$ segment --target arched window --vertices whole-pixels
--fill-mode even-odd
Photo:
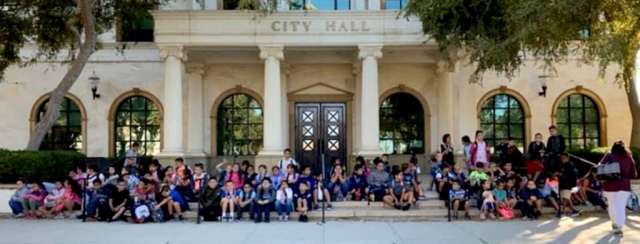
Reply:
[[[263,139],[263,112],[261,107],[257,100],[247,94],[237,93],[229,96],[223,100],[218,109],[217,114],[217,144],[218,148],[217,151],[219,155],[255,155],[262,149]]]
[[[416,153],[420,154],[425,152],[424,131],[424,111],[421,102],[411,94],[400,92],[387,97],[382,103],[380,107],[380,147],[385,153],[392,154],[407,154]]]
[[[67,150],[82,151],[83,147],[82,122],[82,116],[81,111],[77,104],[66,96],[60,106],[60,116],[57,120],[52,128],[48,132],[40,146],[40,150]],[[46,112],[49,100],[47,98],[40,106],[37,113],[36,122],[40,122],[41,118]]]
[[[556,114],[558,133],[566,138],[567,149],[577,149],[594,148],[600,146],[600,112],[593,99],[588,96],[581,94],[571,94],[561,100],[557,108]]]
[[[143,155],[154,155],[160,152],[161,140],[161,130],[160,113],[157,104],[147,97],[137,95],[126,98],[119,104],[115,113],[115,145],[116,155],[124,155],[131,147],[134,142],[138,142],[140,146],[138,154]]]
[[[484,134],[484,138],[492,148],[501,143],[507,142],[509,137],[513,137],[516,141],[516,146],[519,148],[523,148],[525,138],[524,134],[525,128],[525,119],[522,106],[518,100],[512,96],[507,94],[499,94],[491,97],[483,103],[480,113],[480,127]]]

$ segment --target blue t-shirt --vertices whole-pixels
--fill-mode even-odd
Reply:
[[[413,175],[410,173],[403,173],[403,183],[405,188],[409,188],[413,186],[412,185]]]
[[[170,197],[171,197],[173,201],[177,202],[182,206],[188,206],[188,205],[184,199],[178,191],[173,190],[172,192],[171,190]]]

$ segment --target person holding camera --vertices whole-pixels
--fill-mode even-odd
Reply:
[[[613,145],[609,153],[606,154],[600,162],[600,165],[618,163],[619,165],[619,175],[618,179],[608,179],[603,182],[603,195],[607,198],[608,204],[608,212],[612,225],[612,233],[619,237],[623,236],[622,228],[623,228],[626,218],[626,206],[631,193],[631,179],[637,178],[638,175],[636,170],[635,163],[630,151],[627,149],[622,141],[616,141]]]
[[[525,175],[525,169],[523,161],[523,155],[521,151],[516,147],[516,141],[514,137],[509,137],[507,143],[502,143],[495,147],[496,151],[501,151],[500,158],[501,168],[507,163],[511,163],[514,170],[518,175]]]

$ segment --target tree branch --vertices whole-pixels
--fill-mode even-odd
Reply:
[[[76,28],[75,24],[78,23],[78,19],[76,18],[70,18],[66,23],[68,29],[73,33],[76,44],[77,46],[78,44],[78,48],[82,48],[82,42],[81,35],[78,29],[79,28]]]

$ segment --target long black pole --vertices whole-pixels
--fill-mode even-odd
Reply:
[[[319,146],[320,156],[322,171],[322,176],[323,174],[322,180],[325,181],[326,177],[325,173],[326,173],[325,167],[324,142],[323,140],[320,140]],[[325,196],[324,193],[324,182],[322,182],[322,187],[320,187],[320,190],[323,195],[322,208],[322,219],[321,221],[324,225],[325,221],[325,206],[326,198],[331,196]]]

